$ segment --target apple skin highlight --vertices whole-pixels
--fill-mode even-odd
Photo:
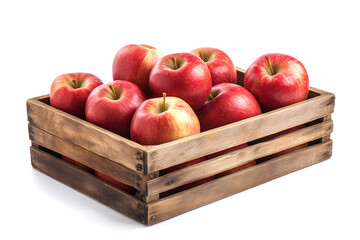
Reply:
[[[184,101],[176,97],[166,97],[166,109],[163,108],[163,98],[155,98],[146,100],[139,106],[134,115],[131,124],[131,140],[143,145],[153,145],[160,144],[172,141],[196,134],[200,132],[200,124],[198,119],[191,107]]]
[[[102,85],[94,89],[90,95],[86,104],[86,120],[96,125],[104,128],[126,138],[130,138],[130,126],[133,115],[138,106],[146,99],[145,95],[137,85],[127,81],[117,80]],[[112,86],[118,96],[114,96],[110,86]]]
[[[139,86],[142,91],[146,94],[150,94],[149,85],[149,77],[152,70],[157,61],[164,55],[154,47],[144,44],[130,44],[121,48],[117,53],[114,58],[112,68],[113,80],[124,80],[129,81]]]
[[[230,83],[222,83],[214,86],[211,91],[211,95],[214,99],[209,99],[196,113],[200,122],[202,132],[251,117],[258,115],[262,113],[259,104],[253,95],[248,91],[244,88],[238,85]]]
[[[90,94],[95,88],[103,83],[99,78],[92,74],[88,73],[78,72],[73,73],[63,74],[55,78],[51,86],[50,93],[50,105],[65,112],[85,120],[85,107],[87,99]]]
[[[212,86],[222,83],[232,83],[237,84],[237,76],[236,69],[231,59],[226,53],[219,49],[215,48],[203,47],[204,48],[199,48],[192,51],[190,53],[194,54],[201,58],[205,63],[210,71],[212,82]]]
[[[255,96],[264,112],[287,106],[291,104],[305,100],[307,98],[309,90],[309,78],[305,68],[301,62],[291,56],[279,53],[271,53],[260,56],[252,63],[246,71],[244,78],[244,87],[248,90]],[[274,72],[270,71],[272,67]]]
[[[212,85],[211,75],[205,63],[198,57],[190,53],[176,53],[174,54],[170,54],[165,56],[158,61],[154,67],[150,75],[149,86],[155,97],[161,97],[164,91],[169,96],[177,97],[182,99],[192,107],[194,111],[200,108],[204,104],[210,93]]]

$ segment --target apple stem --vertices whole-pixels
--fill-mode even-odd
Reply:
[[[176,58],[175,57],[171,57],[172,61],[173,61],[175,70],[178,69],[176,61]]]
[[[166,101],[165,103],[166,98],[166,94],[167,93],[163,92],[163,111],[166,111]]]
[[[79,88],[78,87],[77,81],[74,79],[72,81],[74,85],[75,89]]]
[[[210,92],[209,96],[210,100],[213,100],[214,98]]]
[[[114,100],[117,99],[117,95],[113,86],[114,85],[109,85],[110,90],[111,89],[113,96]]]
[[[204,55],[205,54],[201,51],[199,51],[200,58],[205,62]]]
[[[266,59],[269,65],[270,69],[272,75],[276,75],[275,74],[270,61],[268,57],[269,56],[265,56]]]

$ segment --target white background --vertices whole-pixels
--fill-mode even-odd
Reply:
[[[235,238],[252,239],[359,239],[360,203],[358,137],[360,133],[358,128],[359,94],[360,43],[359,30],[360,18],[356,1],[249,1],[245,4],[238,1],[129,1],[125,3],[117,1],[0,1],[0,32],[1,132],[1,156],[0,239],[96,239],[196,239]],[[112,80],[112,61],[118,49],[129,43],[143,43],[155,46],[165,54],[188,51],[203,46],[215,47],[227,52],[238,67],[247,68],[253,60],[264,53],[279,52],[294,56],[304,64],[310,77],[310,85],[336,94],[336,105],[334,114],[333,155],[331,159],[198,209],[150,227],[146,227],[119,213],[32,169],[30,162],[25,99],[48,93],[53,79],[63,73],[79,71],[94,73],[106,83]]]

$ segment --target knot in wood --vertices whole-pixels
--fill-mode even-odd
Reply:
[[[171,180],[167,182],[166,185],[170,185],[174,183],[176,181],[173,180]]]
[[[35,151],[33,150],[31,150],[31,154],[34,159],[37,159],[37,156]]]
[[[335,97],[331,97],[328,102],[327,105],[327,106],[332,105],[335,101]]]
[[[139,217],[139,221],[143,223],[145,220],[145,219],[144,215],[140,215]]]
[[[152,215],[154,216],[151,216],[150,220],[154,220],[156,217],[156,215]]]

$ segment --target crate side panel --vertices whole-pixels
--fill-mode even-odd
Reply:
[[[320,138],[330,135],[333,129],[333,122],[329,119],[328,121],[313,125],[284,135],[265,142],[262,142],[243,149],[237,150],[192,166],[165,175],[151,180],[147,183],[148,193],[150,195],[169,190],[182,185],[188,183],[214,175],[241,165],[243,165],[259,158],[267,156]]]
[[[279,177],[330,158],[332,151],[332,141],[330,141],[312,146],[271,160],[244,170],[204,184],[186,191],[179,193],[149,204],[148,207],[149,224],[153,224],[170,218],[221,199],[269,181]]]
[[[41,98],[35,98],[27,100],[27,110],[29,123],[34,125],[45,131],[97,154],[105,157],[115,162],[118,162],[131,169],[139,172],[143,172],[144,153],[142,146],[113,133],[59,110],[41,101],[48,96],[44,96]]]
[[[130,195],[115,188],[92,175],[73,166],[57,158],[34,147],[31,147],[31,162],[34,168],[47,175],[90,197],[142,223],[146,224],[146,208],[145,204]]]
[[[94,153],[58,137],[44,131],[36,127],[29,123],[29,134],[31,141],[41,146],[51,150],[60,154],[71,158],[91,168],[101,172],[121,182],[131,186],[137,189],[141,189],[145,187],[140,185],[144,184],[143,183],[143,175],[135,171],[125,167],[108,159]]]
[[[198,134],[171,142],[152,147],[147,152],[148,162],[147,160],[148,167],[147,168],[149,172],[156,171],[193,159],[217,152],[229,148],[282,131],[311,121],[327,115],[333,112],[334,106],[334,94],[325,94],[286,107],[243,120],[238,122],[214,129]]]

